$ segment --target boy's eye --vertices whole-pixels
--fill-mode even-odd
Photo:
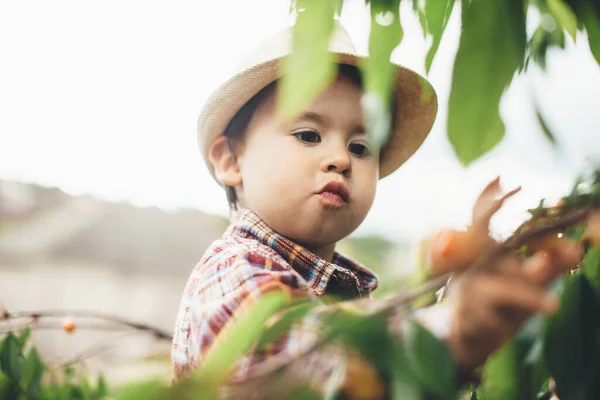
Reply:
[[[368,147],[363,144],[357,143],[353,143],[349,145],[349,151],[354,154],[358,156],[365,156],[370,155]]]
[[[321,141],[321,139],[318,133],[314,131],[304,131],[297,133],[295,136],[300,140],[307,143],[317,143]]]

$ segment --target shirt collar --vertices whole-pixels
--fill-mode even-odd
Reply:
[[[331,277],[334,273],[342,279],[353,279],[361,296],[367,295],[378,287],[378,280],[376,276],[370,269],[354,260],[335,251],[332,263],[321,258],[302,246],[276,232],[269,226],[255,213],[247,209],[243,209],[232,212],[232,223],[225,233],[224,236],[235,236],[254,239],[271,248],[276,252],[297,272],[301,275],[311,288],[319,294],[324,293]]]

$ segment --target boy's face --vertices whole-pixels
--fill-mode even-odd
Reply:
[[[379,155],[370,153],[360,101],[362,92],[358,85],[341,75],[304,112],[299,118],[291,123],[284,123],[276,116],[277,90],[273,91],[257,109],[248,127],[242,143],[235,149],[241,182],[237,187],[241,205],[257,213],[268,225],[281,234],[311,249],[331,245],[353,232],[365,218],[374,200],[379,170]]]

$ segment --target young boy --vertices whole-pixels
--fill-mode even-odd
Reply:
[[[233,324],[264,294],[274,291],[286,291],[295,295],[320,297],[328,294],[343,299],[369,298],[378,285],[377,277],[366,267],[334,251],[336,243],[354,231],[365,218],[373,202],[378,180],[396,170],[421,144],[432,126],[436,111],[435,93],[428,102],[422,102],[419,76],[398,66],[393,114],[393,132],[380,153],[374,152],[365,133],[365,123],[361,107],[361,77],[356,67],[360,61],[346,33],[338,26],[329,49],[337,55],[340,66],[336,78],[295,121],[285,121],[277,114],[279,62],[289,51],[290,29],[274,36],[253,52],[234,76],[218,89],[205,105],[199,121],[199,141],[205,161],[214,178],[224,187],[232,212],[232,223],[223,236],[210,247],[191,274],[184,292],[176,324],[172,352],[175,381],[199,366],[224,330]],[[480,365],[490,353],[516,332],[529,315],[536,312],[550,313],[557,309],[556,299],[548,296],[543,288],[555,277],[576,263],[581,254],[577,248],[564,245],[552,253],[535,255],[522,267],[517,258],[508,256],[498,261],[494,273],[480,274],[463,280],[446,316],[451,321],[440,329],[435,326],[435,307],[420,312],[423,322],[446,340],[458,364],[467,369]],[[235,365],[234,377],[243,377],[266,363],[292,359],[318,337],[318,310],[296,326],[268,352],[251,352]],[[341,387],[352,381],[352,369],[345,369],[347,355],[342,350],[328,349],[313,355],[295,372],[323,394],[330,387]],[[390,326],[400,332],[399,322],[390,320]]]

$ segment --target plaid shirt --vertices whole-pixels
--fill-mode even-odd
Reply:
[[[219,335],[265,293],[276,291],[287,291],[294,295],[318,298],[326,293],[343,299],[370,298],[370,293],[378,287],[377,277],[370,270],[349,258],[335,252],[332,263],[325,261],[303,247],[275,232],[254,213],[247,210],[237,212],[232,223],[221,238],[212,244],[191,274],[185,288],[176,322],[172,350],[172,357],[175,381],[201,365],[208,352],[219,340]],[[319,337],[318,323],[315,315],[308,315],[298,326],[294,326],[288,334],[267,351],[251,352],[236,364],[233,376],[242,377],[256,365],[276,359],[292,357]],[[328,355],[321,351],[303,365],[309,366],[311,377],[306,378],[320,389],[332,384],[326,379],[341,375],[335,371],[343,364],[344,353],[332,351]],[[326,310],[329,305],[317,306],[317,312]]]

